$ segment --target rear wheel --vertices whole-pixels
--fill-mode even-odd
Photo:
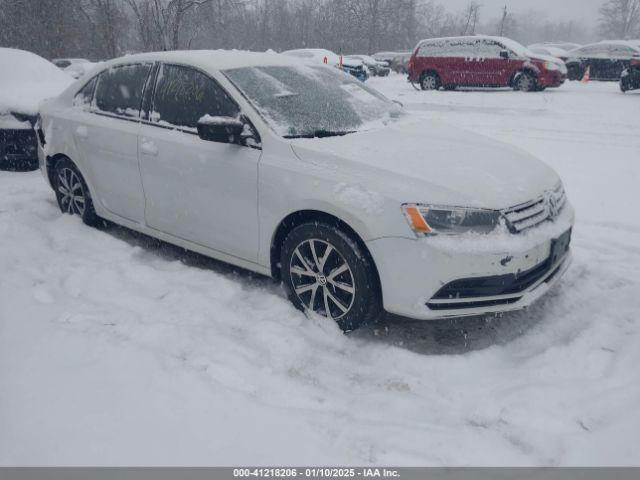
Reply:
[[[376,271],[369,257],[351,237],[337,227],[328,224],[315,222],[302,224],[291,231],[284,241],[281,256],[282,278],[289,298],[296,307],[304,311],[311,311],[335,321],[343,331],[351,331],[368,322],[376,319],[382,311],[380,288]]]
[[[99,218],[96,214],[88,188],[84,179],[75,165],[69,159],[65,158],[58,161],[55,166],[55,173],[53,181],[57,202],[61,211],[68,214],[80,216],[85,224],[94,226],[99,222]]]
[[[420,85],[422,90],[436,90],[440,88],[440,79],[436,72],[426,72],[421,75],[420,81]]]

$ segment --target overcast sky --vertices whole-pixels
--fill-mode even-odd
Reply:
[[[598,10],[605,0],[475,0],[482,5],[481,15],[482,19],[486,20],[500,15],[500,10],[506,5],[511,12],[520,13],[532,10],[544,12],[551,18],[555,18],[564,20],[573,19],[586,22],[592,26],[596,24],[598,16]],[[469,0],[439,0],[439,2],[451,11],[462,10],[469,2]]]

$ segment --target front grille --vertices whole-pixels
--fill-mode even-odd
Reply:
[[[536,199],[510,208],[502,211],[502,215],[506,220],[511,232],[518,233],[538,225],[545,221],[554,219],[560,212],[566,203],[566,195],[562,183],[559,186]]]

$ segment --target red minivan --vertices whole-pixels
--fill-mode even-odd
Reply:
[[[478,36],[458,37],[429,39],[419,42],[409,62],[409,80],[415,84],[419,84],[423,90],[454,89],[459,86],[474,87],[509,87],[523,91],[539,91],[549,87],[559,87],[566,81],[567,69],[563,61],[554,57],[535,54],[517,42],[504,37]]]

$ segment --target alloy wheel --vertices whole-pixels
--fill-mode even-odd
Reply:
[[[437,80],[435,76],[431,75],[427,75],[423,77],[422,82],[422,86],[423,90],[435,90],[437,87]]]
[[[333,245],[326,241],[318,239],[310,239],[302,242],[296,247],[290,260],[290,274],[294,292],[306,309],[335,320],[339,320],[349,312],[354,302],[355,296],[355,284],[353,272],[344,258]]]
[[[76,172],[69,168],[64,167],[58,171],[58,191],[60,195],[60,202],[61,208],[65,213],[83,215],[86,207],[86,200],[83,187],[79,177]]]
[[[533,88],[533,79],[529,75],[523,74],[520,78],[518,82],[519,90],[526,92],[531,91]]]

